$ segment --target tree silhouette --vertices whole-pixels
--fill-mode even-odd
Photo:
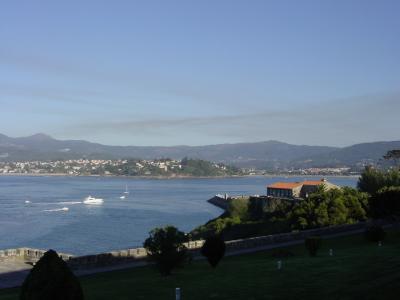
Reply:
[[[70,270],[67,265],[58,255],[54,250],[48,250],[36,264],[26,278],[22,286],[20,296],[20,300],[80,300],[84,299],[82,290],[79,282],[75,275]]]
[[[201,254],[206,257],[208,261],[213,268],[215,268],[219,262],[223,257],[224,256],[226,247],[224,242],[221,236],[217,235],[216,236],[212,236],[207,238],[201,249]]]
[[[182,266],[187,257],[187,248],[183,244],[187,239],[184,233],[180,231],[175,227],[171,226],[167,226],[163,228],[156,228],[151,231],[149,238],[145,239],[144,245],[151,260],[155,262],[156,266],[162,275],[170,275],[171,271],[175,268]]]

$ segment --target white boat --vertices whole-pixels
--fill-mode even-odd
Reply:
[[[27,204],[31,203],[31,201],[27,200],[24,202]]]
[[[127,197],[123,195],[118,198],[122,199],[125,199]]]
[[[89,196],[84,199],[83,203],[86,204],[101,204],[105,201],[103,199],[99,198],[92,197],[90,194]]]

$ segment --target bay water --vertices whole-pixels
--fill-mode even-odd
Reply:
[[[150,179],[118,177],[79,177],[57,176],[0,176],[0,249],[27,247],[55,250],[76,255],[81,255],[105,252],[112,250],[141,247],[150,230],[158,226],[173,225],[186,232],[220,215],[223,211],[207,202],[207,200],[217,194],[244,195],[266,194],[266,185],[279,181],[301,181],[307,179],[316,180],[320,177],[292,177],[288,178],[259,176],[235,178]],[[342,186],[356,186],[357,178],[351,177],[326,177],[330,182]],[[83,203],[84,198],[90,195],[105,199],[102,205],[88,205]],[[125,199],[120,199],[127,185],[130,193]]]

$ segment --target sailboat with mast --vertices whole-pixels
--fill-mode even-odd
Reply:
[[[120,199],[126,199],[126,198],[129,194],[128,186],[126,184],[125,188],[125,192],[124,190],[123,195],[120,196]]]

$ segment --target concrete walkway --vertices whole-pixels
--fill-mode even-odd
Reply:
[[[24,279],[27,275],[32,267],[31,265],[27,264],[22,260],[18,258],[11,258],[7,259],[0,259],[0,289],[12,287],[21,285]]]

